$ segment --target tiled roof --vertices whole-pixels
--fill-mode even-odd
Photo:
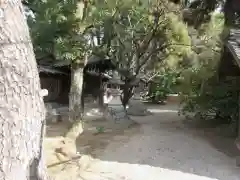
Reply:
[[[234,57],[236,62],[239,67],[240,67],[240,29],[231,29],[230,32],[229,37],[227,42],[227,46],[231,52]]]
[[[38,71],[41,72],[52,74],[62,74],[66,75],[67,74],[61,71],[56,68],[44,66],[40,66],[39,64],[38,69]]]

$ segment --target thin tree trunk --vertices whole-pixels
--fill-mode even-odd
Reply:
[[[80,64],[75,65],[72,69],[71,83],[71,87],[69,97],[69,120],[73,122],[72,126],[71,127],[65,135],[64,139],[63,139],[61,144],[55,149],[55,152],[59,158],[60,162],[61,161],[69,160],[73,158],[77,155],[76,140],[80,134],[82,134],[84,130],[83,124],[84,108],[84,89],[83,91],[84,85],[84,67],[87,62],[87,56],[84,63],[84,65],[78,65]]]
[[[99,92],[98,97],[99,95],[99,103],[98,101],[99,105],[99,110],[102,112],[104,112],[104,98],[103,100],[104,93],[104,89],[102,79],[102,75],[100,72],[99,79],[100,83]]]
[[[74,141],[77,137],[77,136],[83,132],[83,115],[84,111],[83,104],[83,94],[82,96],[83,90],[83,84],[84,66],[76,65],[76,66],[72,68],[71,85],[71,87],[69,97],[69,113],[70,121],[74,122],[73,123],[72,127],[66,135],[66,137],[71,137]]]
[[[77,151],[76,144],[76,140],[79,135],[83,133],[84,129],[83,128],[84,104],[84,68],[87,63],[87,56],[86,54],[85,59],[83,64],[73,64],[72,66],[71,79],[71,87],[69,97],[69,120],[73,122],[72,126],[69,130],[65,135],[64,139],[60,145],[60,147],[55,149],[55,152],[62,157],[65,157],[61,160],[64,160],[66,157],[68,160],[76,156]],[[84,13],[78,17],[83,20],[84,20],[86,15],[87,1],[85,2],[84,0],[84,6],[83,6],[79,4],[78,8],[85,8],[81,10],[80,11]]]
[[[0,20],[0,93],[0,152],[0,180],[46,180],[47,178],[42,153],[42,141],[44,130],[45,111],[42,94],[41,93],[39,77],[35,58],[27,24],[23,14],[24,10],[21,4],[21,1],[1,1],[0,6],[1,15]]]
[[[122,104],[125,110],[126,108],[127,104],[128,106],[129,101],[131,98],[133,94],[132,92],[133,88],[134,87],[130,85],[129,82],[125,81],[124,87],[123,88],[123,92],[121,98]]]

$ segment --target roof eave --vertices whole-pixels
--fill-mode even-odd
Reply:
[[[226,46],[233,56],[233,57],[239,68],[240,68],[240,60],[237,55],[232,45],[228,42],[227,41]]]

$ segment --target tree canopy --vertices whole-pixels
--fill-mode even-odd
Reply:
[[[180,0],[156,0],[152,1],[136,0],[119,0],[115,1],[107,0],[102,1],[98,0],[62,2],[55,0],[36,1],[23,2],[34,15],[28,15],[28,21],[34,45],[34,48],[38,63],[45,63],[49,65],[66,65],[83,62],[83,58],[86,54],[91,54],[105,58],[107,57],[114,61],[126,81],[131,81],[138,76],[142,74],[160,73],[160,74],[176,72],[178,74],[182,85],[180,92],[190,98],[202,92],[201,87],[206,86],[212,77],[216,77],[218,65],[221,53],[222,44],[221,33],[225,27],[231,24],[236,18],[232,12],[238,7],[235,0],[226,0],[228,1],[214,0],[210,1],[204,0],[196,0],[192,1]]]
[[[83,59],[84,54],[88,49],[88,44],[82,28],[86,25],[79,14],[79,1],[60,1],[56,0],[36,1],[32,0],[24,3],[27,7],[30,12],[27,16],[31,35],[34,46],[35,53],[38,63],[51,65],[52,64],[65,65],[63,64],[69,65],[70,63],[79,61]]]
[[[147,2],[138,0],[130,1],[126,0],[110,1],[88,1],[87,3],[75,1],[70,2],[66,1],[60,2],[55,0],[37,1],[32,0],[24,3],[31,12],[28,16],[28,22],[33,41],[34,48],[38,63],[52,65],[68,65],[74,62],[81,62],[86,52],[91,52],[99,56],[108,56],[113,59],[124,68],[133,70],[135,66],[133,74],[137,72],[144,66],[155,66],[168,56],[169,64],[173,64],[173,59],[180,59],[186,54],[190,47],[190,39],[188,35],[187,28],[181,20],[181,16],[176,15],[174,12],[180,9],[171,3],[158,1]],[[171,44],[180,44],[177,46],[168,46]],[[174,10],[165,9],[170,6]]]

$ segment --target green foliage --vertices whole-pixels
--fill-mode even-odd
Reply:
[[[87,50],[87,43],[86,38],[81,31],[81,27],[84,26],[84,22],[81,19],[77,13],[78,7],[79,2],[77,0],[67,1],[50,0],[38,1],[30,0],[24,4],[34,13],[27,16],[31,35],[34,47],[36,58],[40,64],[47,64],[51,65],[53,64],[68,65],[72,63],[79,63],[80,60],[82,60],[84,55]]]
[[[184,24],[180,21],[179,17],[165,9],[172,4],[160,1],[153,1],[149,2],[142,0],[123,0],[113,1],[107,0],[103,2],[96,0],[90,1],[86,4],[80,3],[76,0],[71,1],[43,0],[39,1],[29,0],[24,2],[30,12],[33,12],[33,16],[28,15],[28,22],[34,46],[36,57],[39,64],[58,65],[66,65],[74,63],[80,63],[86,53],[91,51],[99,56],[109,56],[126,69],[131,70],[135,73],[144,66],[154,66],[166,56],[168,56],[169,64],[173,64],[170,59],[184,55],[189,47],[174,46],[170,47],[165,44],[171,44],[180,43],[189,45],[190,40],[183,28]],[[159,52],[154,50],[160,48]]]
[[[160,72],[160,76],[153,78],[156,85],[151,88],[151,96],[159,96],[160,99],[165,99],[168,94],[174,93],[178,93],[178,81],[179,75],[182,70],[186,68],[184,65],[185,57],[189,56],[192,52],[191,42],[191,38],[189,34],[187,26],[182,22],[181,18],[176,15],[172,13],[167,14],[168,22],[166,29],[166,34],[168,42],[170,45],[164,50],[166,55],[163,61],[155,63],[154,66],[155,71]]]
[[[92,39],[96,38],[96,42],[92,41],[91,47],[93,54],[102,57],[108,57],[115,61],[115,63],[119,65],[119,70],[121,70],[121,74],[125,81],[128,82],[134,81],[135,77],[142,73],[157,71],[164,66],[168,66],[173,69],[177,67],[184,56],[190,52],[191,48],[191,41],[186,26],[181,20],[181,16],[178,16],[166,7],[173,7],[171,4],[166,1],[122,0],[113,1],[107,0],[103,3],[96,1],[89,15],[89,19],[93,22],[93,27],[89,32]],[[174,7],[174,12],[178,7]],[[173,63],[170,61],[174,59]]]
[[[221,117],[232,120],[237,117],[237,94],[238,88],[235,80],[219,83],[217,76],[217,69],[221,53],[222,42],[228,31],[227,27],[222,34],[224,23],[224,14],[220,13],[212,13],[221,0],[209,1],[198,0],[188,3],[179,0],[180,5],[184,5],[194,11],[190,19],[194,19],[193,28],[185,24],[182,19],[181,9],[179,5],[173,4],[171,0],[155,0],[151,1],[141,0],[106,0],[102,1],[98,0],[81,1],[75,0],[69,1],[47,0],[29,0],[23,2],[27,9],[27,17],[36,56],[38,63],[50,65],[65,65],[81,63],[87,53],[91,53],[103,57],[109,57],[119,65],[119,69],[124,71],[125,80],[132,80],[139,74],[158,72],[162,75],[154,78],[156,84],[152,89],[151,96],[165,98],[167,94],[177,92],[182,96],[184,105],[183,112],[198,112],[204,117],[217,113]]]
[[[194,51],[190,56],[186,58],[186,69],[182,71],[181,76],[181,84],[180,93],[182,96],[184,106],[182,111],[185,115],[188,112],[194,112],[199,114],[202,118],[207,119],[205,118],[215,119],[216,117],[220,119],[225,123],[229,123],[237,119],[238,113],[238,93],[239,89],[237,85],[238,84],[236,79],[232,79],[224,81],[219,81],[218,76],[218,67],[221,54],[222,43],[221,42],[221,35],[223,28],[224,22],[222,14],[213,14],[210,22],[201,26],[197,31],[192,30],[191,32],[192,42],[194,46],[193,51]]]
[[[203,86],[202,93],[198,95],[192,96],[188,96],[184,97],[189,99],[185,99],[186,103],[182,110],[185,115],[188,112],[194,112],[198,114],[201,118],[206,120],[207,119],[213,120],[217,118],[219,124],[220,123],[230,123],[235,122],[238,118],[239,109],[238,111],[239,94],[238,93],[240,89],[236,80],[237,79],[233,79],[222,82],[219,82],[215,79],[213,78],[210,80]]]
[[[191,27],[192,26],[197,29],[203,24],[209,23],[210,20],[211,22],[211,13],[221,6],[223,6],[226,2],[227,1],[217,0],[186,0],[184,4],[184,6],[188,13],[186,13],[185,18],[185,19]]]
[[[105,130],[104,127],[100,126],[98,127],[96,127],[97,133],[100,133],[98,134],[103,133],[104,133]]]
[[[168,14],[168,20],[167,33],[167,38],[169,42],[169,44],[173,44],[166,49],[168,56],[165,60],[165,64],[168,68],[175,69],[179,68],[180,65],[184,57],[188,55],[191,51],[191,39],[189,35],[187,27],[178,16],[177,16],[172,13]]]
[[[220,37],[219,37],[222,30],[223,25],[223,21],[217,21],[214,14],[210,23],[206,24],[198,31],[190,29],[190,33],[192,40],[192,47],[193,52],[189,56],[184,58],[184,68],[182,72],[182,83],[184,88],[182,88],[184,94],[185,93],[192,91],[195,93],[197,88],[200,93],[201,91],[201,85],[207,81],[207,80],[216,75],[217,71],[217,68],[221,54],[221,48],[222,46]]]
[[[164,100],[167,98],[167,95],[172,94],[173,94],[177,93],[177,89],[179,73],[173,71],[173,72],[168,71],[163,74],[158,76],[155,79],[154,77],[154,82],[152,86],[151,87],[150,97],[153,99]]]
[[[190,49],[190,39],[185,25],[181,22],[181,18],[173,13],[166,10],[167,2],[163,5],[160,1],[152,1],[150,2],[137,0],[133,1],[121,0],[116,1],[105,1],[105,5],[98,5],[96,9],[92,11],[92,20],[94,23],[94,31],[92,31],[92,35],[96,37],[102,36],[98,41],[100,43],[94,45],[93,52],[100,56],[108,56],[114,60],[119,64],[120,68],[127,70],[131,74],[137,74],[141,71],[145,71],[147,69],[157,69],[163,66],[163,60],[168,57],[165,64],[173,67],[181,61],[182,57],[189,53]],[[176,61],[171,62],[172,58]]]

